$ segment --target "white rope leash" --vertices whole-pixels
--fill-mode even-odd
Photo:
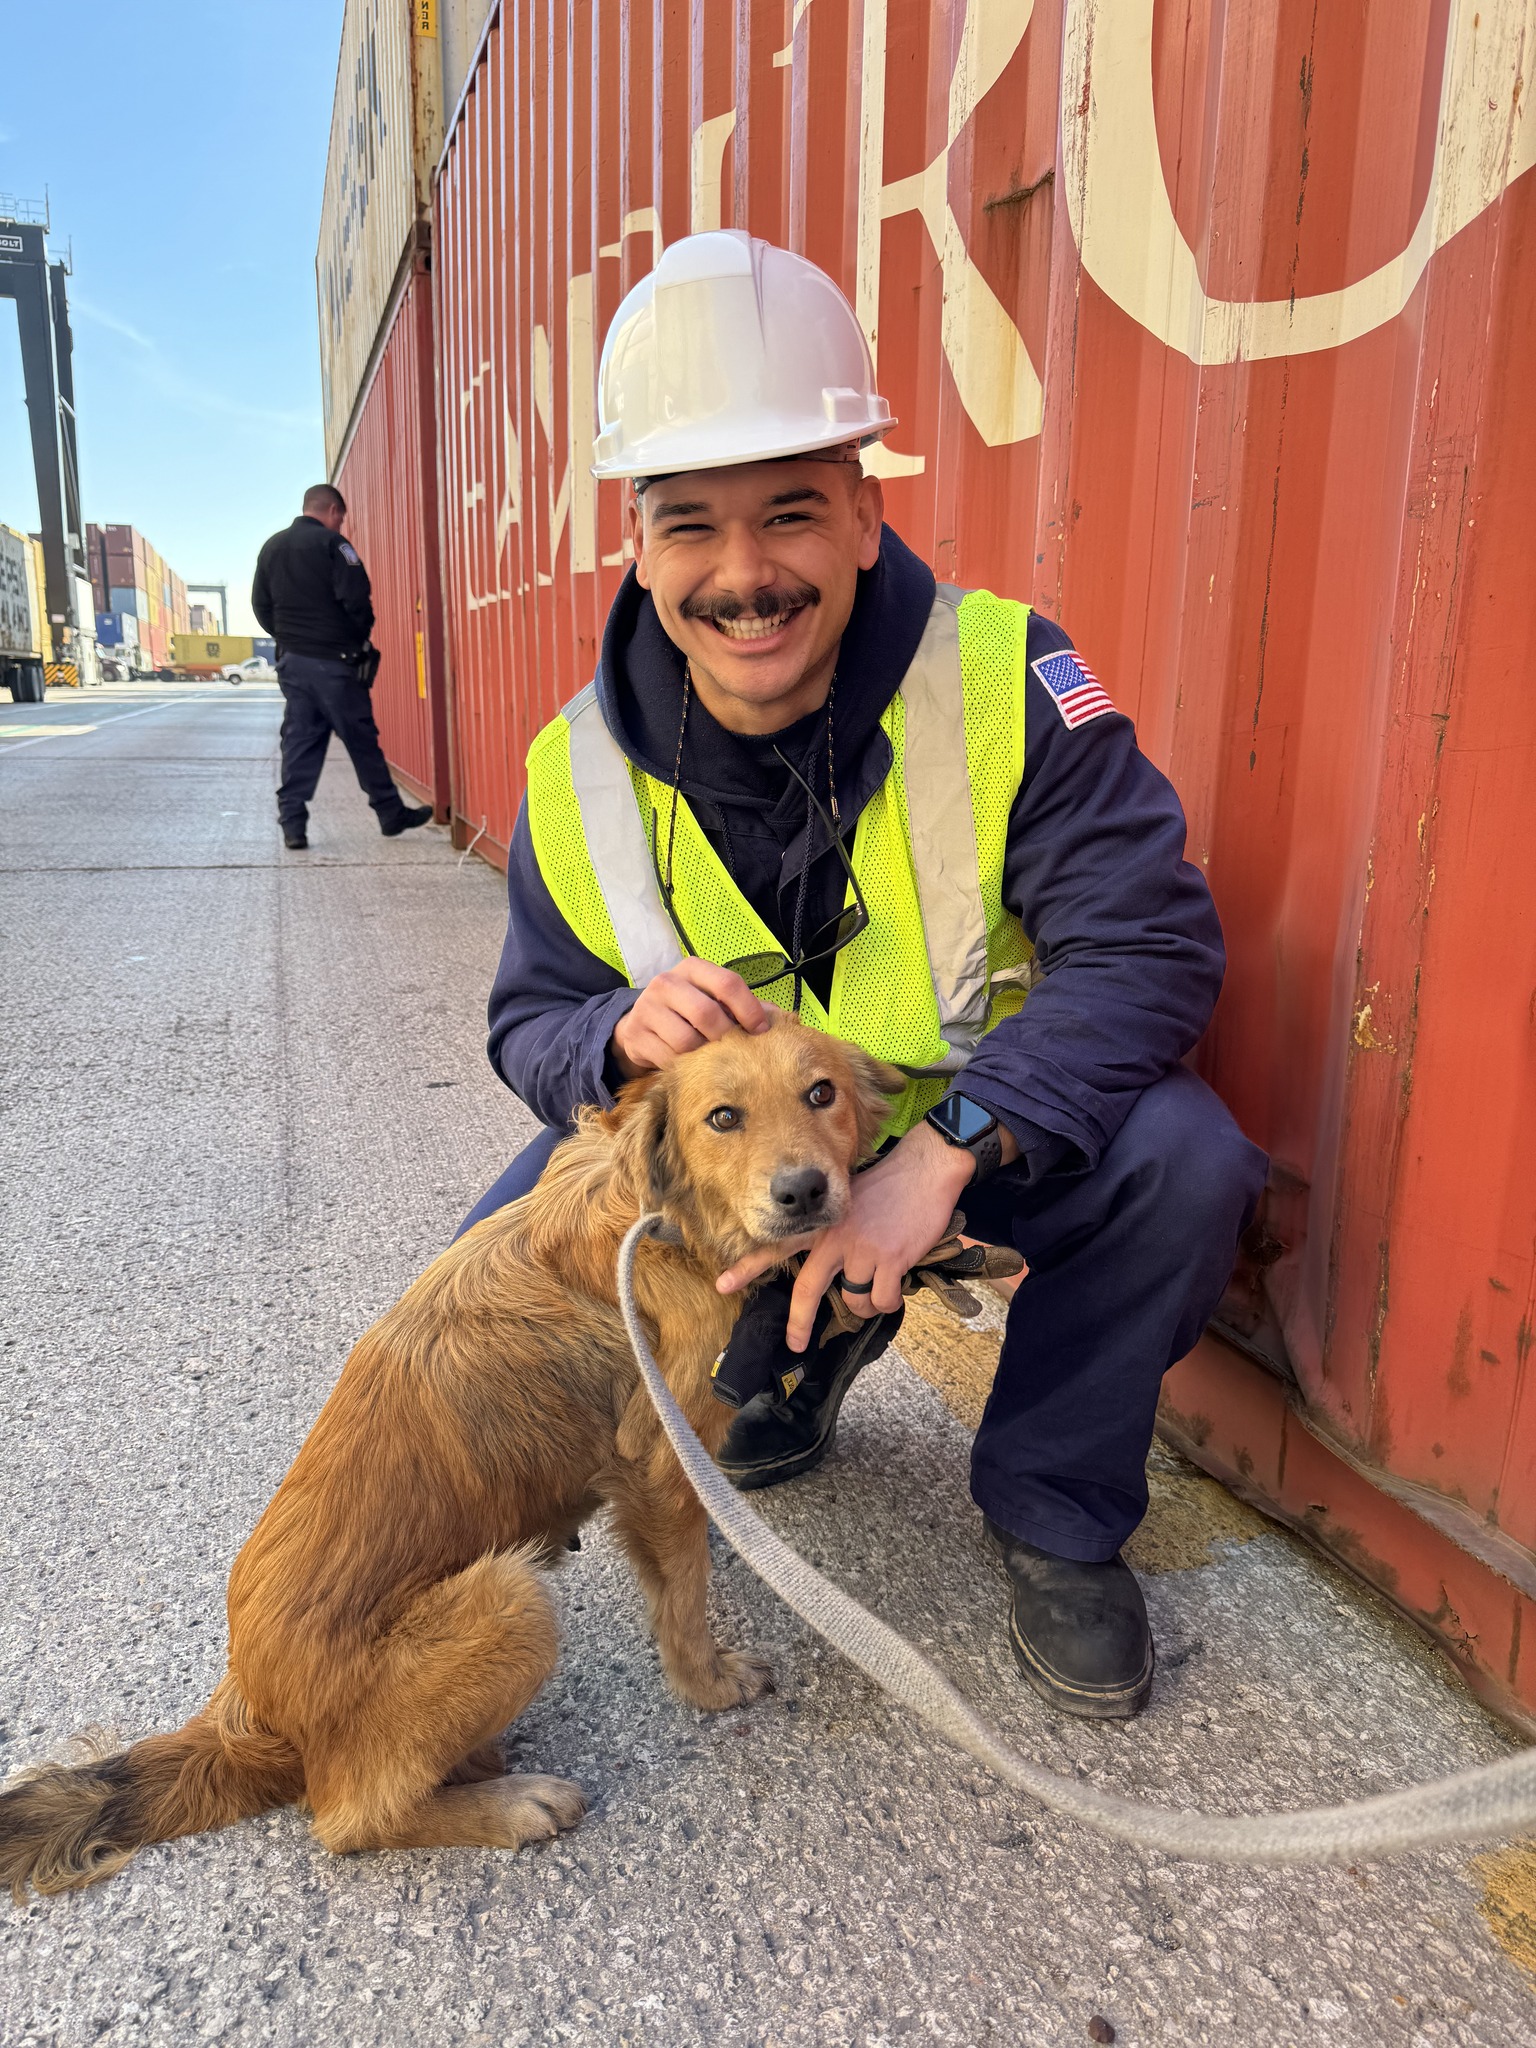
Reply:
[[[1012,1749],[912,1645],[818,1572],[775,1534],[723,1475],[688,1423],[656,1365],[636,1308],[632,1273],[638,1246],[663,1220],[655,1214],[642,1216],[622,1241],[617,1270],[618,1300],[639,1370],[687,1478],[723,1535],[761,1578],[813,1629],[885,1690],[1002,1780],[1097,1831],[1135,1846],[1202,1860],[1238,1864],[1320,1864],[1345,1862],[1453,1842],[1474,1842],[1506,1837],[1536,1827],[1536,1747],[1432,1783],[1346,1805],[1248,1817],[1170,1809],[1105,1792],[1032,1762]]]

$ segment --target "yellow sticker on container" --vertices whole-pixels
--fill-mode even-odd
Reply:
[[[423,633],[418,630],[415,635],[416,670],[419,699],[425,700],[427,695],[425,670]]]
[[[414,24],[414,33],[419,37],[436,39],[438,33],[437,24],[437,0],[412,0]]]

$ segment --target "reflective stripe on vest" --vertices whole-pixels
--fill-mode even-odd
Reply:
[[[627,760],[607,731],[593,684],[589,684],[563,713],[570,730],[570,778],[580,810],[583,838],[628,980],[636,988],[680,962],[682,950],[656,886],[653,860]]]
[[[985,1031],[989,998],[987,922],[981,894],[977,843],[967,753],[961,742],[965,725],[958,614],[962,591],[940,584],[919,647],[901,685],[905,709],[904,777],[911,853],[941,1034],[950,1048],[946,1073],[962,1068]]]
[[[1020,1006],[1030,980],[1031,947],[1000,899],[1008,818],[1023,775],[1026,605],[940,585],[917,654],[880,721],[892,746],[893,767],[857,821],[852,859],[871,911],[871,926],[837,956],[828,1003],[802,987],[801,1018],[902,1067],[912,1078],[887,1127],[908,1129],[965,1065],[985,1032]],[[682,951],[656,886],[650,834],[667,834],[673,792],[631,765],[605,726],[591,685],[539,734],[529,755],[529,820],[536,858],[556,905],[582,942],[636,987],[678,962]],[[704,954],[724,962],[780,944],[742,897],[684,800],[678,802],[673,876],[679,917]],[[793,986],[787,977],[758,993],[787,1009]]]

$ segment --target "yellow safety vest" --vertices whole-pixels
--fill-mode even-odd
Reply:
[[[802,1021],[855,1043],[911,1076],[885,1128],[904,1133],[943,1093],[988,1030],[1021,1007],[1032,977],[1033,949],[1017,918],[1000,902],[1008,823],[1024,768],[1027,604],[940,584],[917,654],[880,720],[893,752],[889,772],[858,818],[851,858],[870,913],[870,925],[837,955],[827,1004],[802,984]],[[632,764],[609,734],[591,684],[538,734],[527,756],[529,825],[539,869],[562,916],[582,943],[636,988],[680,962],[681,947],[657,888],[648,834],[654,812],[665,844],[673,791]],[[679,919],[706,956],[720,963],[781,946],[738,889],[683,798],[678,800],[672,879]],[[789,976],[757,992],[765,1000],[790,1008],[794,986]]]

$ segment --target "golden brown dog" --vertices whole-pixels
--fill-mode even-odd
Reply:
[[[539,1569],[605,1504],[644,1589],[665,1675],[685,1701],[709,1710],[750,1702],[771,1684],[765,1663],[714,1643],[704,1616],[709,1563],[705,1520],[641,1387],[614,1297],[617,1247],[640,1212],[662,1209],[679,1242],[643,1244],[636,1265],[637,1299],[667,1381],[702,1439],[717,1450],[731,1413],[710,1394],[709,1371],[741,1308],[715,1290],[716,1275],[752,1248],[840,1220],[853,1167],[870,1152],[900,1077],[857,1050],[782,1019],[764,1036],[732,1035],[626,1087],[612,1112],[586,1111],[529,1196],[485,1220],[443,1253],[356,1346],[306,1442],[234,1565],[228,1588],[229,1665],[207,1706],[181,1729],[81,1766],[45,1765],[0,1793],[0,1878],[17,1895],[76,1887],[117,1870],[140,1845],[215,1828],[283,1803],[305,1801],[318,1839],[332,1850],[459,1844],[513,1849],[578,1821],[585,1800],[570,1781],[503,1774],[496,1737],[531,1702],[556,1663],[556,1621]]]

